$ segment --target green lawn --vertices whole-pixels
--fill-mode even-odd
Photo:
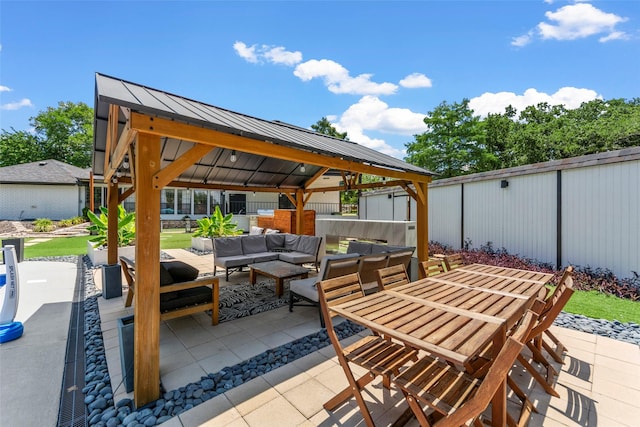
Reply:
[[[583,315],[593,318],[600,318],[610,320],[618,320],[622,322],[632,322],[640,325],[640,303],[603,294],[596,291],[576,291],[573,295],[565,308],[566,312]],[[25,259],[40,257],[71,255],[86,255],[86,244],[88,236],[66,237],[55,238],[30,246],[25,246]],[[191,234],[186,233],[182,230],[172,230],[162,232],[160,238],[161,249],[178,249],[191,247]],[[26,239],[26,243],[33,239]]]
[[[34,239],[29,238],[25,240],[25,250],[24,257],[25,259],[41,257],[71,255],[83,255],[87,253],[87,241],[90,236],[77,236],[73,237],[59,237],[35,244],[27,247],[27,243]],[[160,240],[161,249],[174,249],[187,248],[191,247],[191,240],[192,234],[188,234],[181,230],[179,231],[166,231],[161,233]]]

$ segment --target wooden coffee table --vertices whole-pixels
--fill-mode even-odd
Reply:
[[[250,283],[255,285],[257,274],[269,277],[274,279],[276,284],[276,294],[278,297],[282,296],[284,280],[296,277],[304,278],[308,277],[309,270],[301,266],[282,261],[277,260],[251,264],[247,265],[250,269]]]

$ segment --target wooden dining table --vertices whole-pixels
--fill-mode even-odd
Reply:
[[[456,268],[448,272],[375,293],[330,308],[334,313],[383,335],[397,340],[407,345],[427,352],[466,369],[470,367],[470,363],[491,343],[494,356],[505,343],[508,330],[520,320],[537,296],[542,295],[544,286],[554,275],[550,274],[476,264]],[[506,379],[492,399],[492,426],[503,426],[506,422]]]

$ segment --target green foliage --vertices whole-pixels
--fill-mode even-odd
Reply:
[[[24,131],[7,131],[3,129],[0,135],[0,166],[6,166],[31,162],[47,159],[54,159],[83,168],[91,167],[91,163],[93,144],[93,109],[84,103],[60,102],[57,108],[50,107],[30,119],[30,124],[35,130],[34,134]]]
[[[640,97],[627,101],[623,99],[595,100],[584,103],[578,108],[571,110],[561,105],[552,105],[545,103],[527,107],[518,113],[512,106],[508,106],[503,114],[491,114],[480,120],[469,108],[467,100],[449,105],[445,101],[429,113],[424,122],[430,127],[425,133],[415,136],[415,141],[407,143],[407,161],[438,173],[442,178],[554,160],[619,149],[640,145]]]
[[[52,220],[47,218],[37,218],[33,223],[35,232],[49,232],[55,229],[55,227]]]
[[[469,107],[469,100],[465,99],[460,103],[448,104],[444,101],[423,120],[430,127],[427,132],[415,136],[416,141],[407,145],[407,161],[425,168],[438,174],[442,178],[471,173],[481,170],[487,162],[484,143],[485,137],[479,116],[474,116],[473,111]]]
[[[135,240],[135,212],[127,213],[122,205],[118,205],[118,231],[117,235],[119,247],[131,245]],[[100,207],[101,212],[99,216],[90,211],[86,212],[92,224],[87,230],[98,234],[94,237],[90,238],[89,241],[94,243],[95,248],[107,245],[108,229],[108,209],[105,207]]]
[[[319,133],[330,136],[340,139],[344,140],[348,140],[347,132],[341,133],[336,130],[336,129],[329,121],[326,117],[322,117],[319,121],[310,126],[313,130]]]
[[[243,230],[237,228],[237,223],[232,223],[233,214],[228,214],[223,216],[219,206],[216,205],[214,212],[211,217],[207,217],[197,220],[198,228],[194,233],[194,237],[204,237],[211,238],[227,236],[233,236],[242,234]]]

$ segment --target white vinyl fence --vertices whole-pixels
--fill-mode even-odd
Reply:
[[[608,269],[621,278],[632,277],[634,272],[640,273],[640,147],[628,149],[435,181],[429,186],[429,239],[459,249],[466,244],[471,248],[478,248],[490,242],[495,250],[503,248],[509,253],[551,264],[559,268],[569,265]],[[410,199],[403,191],[379,192],[361,198],[361,218],[404,220],[415,219],[415,208],[398,209],[398,198]],[[386,214],[387,218],[370,218],[369,212]]]

